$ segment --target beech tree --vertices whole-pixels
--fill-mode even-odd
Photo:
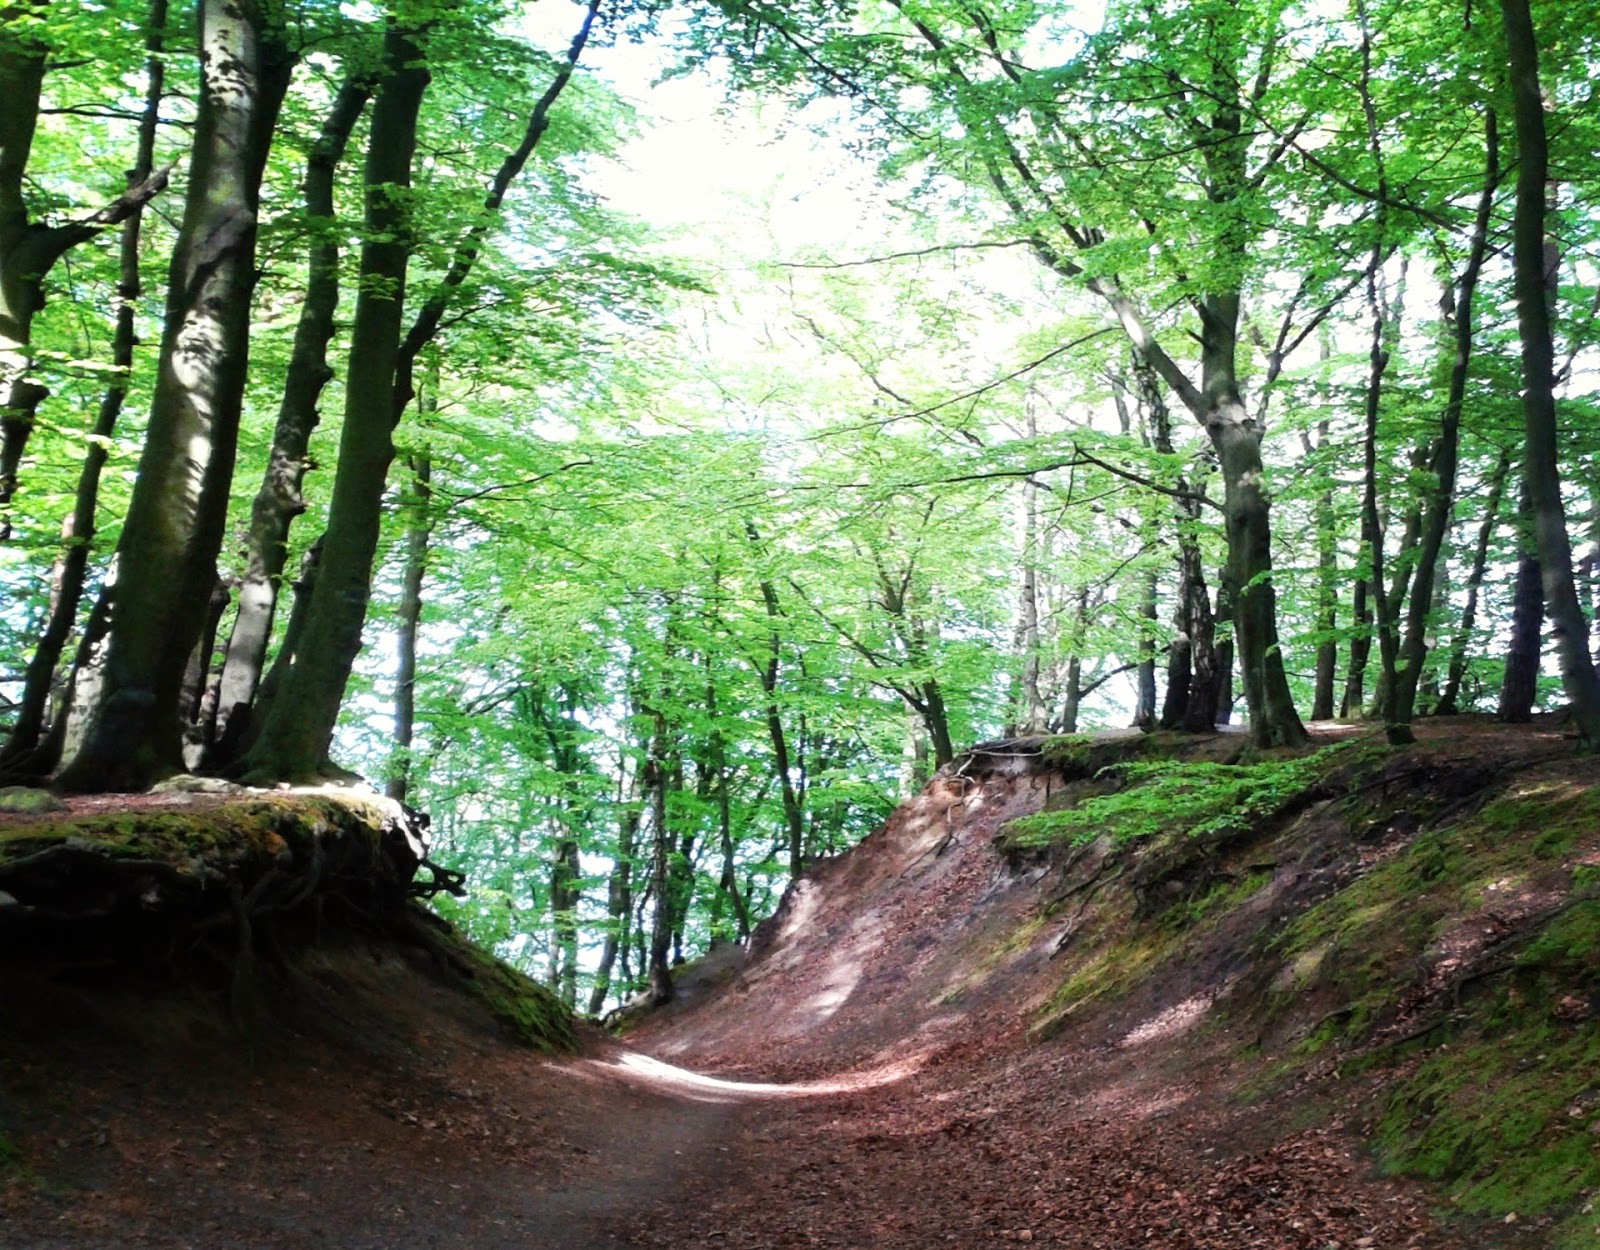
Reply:
[[[182,765],[177,707],[183,676],[213,591],[233,471],[246,373],[260,190],[273,130],[295,60],[279,13],[248,0],[200,0],[197,11],[202,79],[184,215],[171,263],[158,374],[136,485],[118,547],[118,568],[102,680],[92,703],[80,710],[86,722],[83,741],[61,775],[63,784],[76,789],[139,788]]]

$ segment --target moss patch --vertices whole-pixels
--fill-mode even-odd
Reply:
[[[1466,1213],[1502,1217],[1512,1212],[1527,1217],[1570,1208],[1600,1183],[1600,1023],[1571,1028],[1546,1020],[1519,1029],[1513,1025],[1442,1047],[1394,1090],[1378,1123],[1376,1143],[1384,1168],[1391,1173],[1419,1176],[1448,1185],[1451,1203]],[[1599,1245],[1581,1235],[1597,1221],[1580,1213],[1568,1222],[1564,1245]],[[1540,1008],[1525,999],[1514,1006],[1502,1003],[1513,1013]]]
[[[1178,948],[1180,939],[1172,932],[1156,926],[1107,917],[1097,929],[1084,937],[1071,973],[1040,1009],[1029,1033],[1039,1041],[1054,1037],[1091,1005],[1111,1002],[1123,997]]]
[[[177,870],[194,872],[207,861],[235,862],[246,857],[277,857],[289,849],[290,841],[301,842],[331,834],[367,837],[375,846],[386,821],[382,809],[357,798],[288,796],[194,807],[186,810],[133,811],[41,820],[0,829],[0,866],[58,845],[91,848],[106,855],[162,861]]]

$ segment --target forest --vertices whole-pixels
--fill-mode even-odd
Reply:
[[[968,743],[1118,725],[1191,732],[1238,725],[1256,750],[1298,746],[1310,721],[1368,721],[1400,744],[1417,717],[1477,712],[1516,722],[1560,709],[1580,751],[1600,746],[1600,423],[1599,13],[1591,3],[1353,0],[1107,0],[1103,7],[1016,0],[357,0],[0,0],[0,784],[121,793],[185,773],[259,786],[365,777],[431,817],[436,857],[468,885],[440,911],[593,1014],[641,989],[667,998],[676,961],[748,935],[804,866],[855,844]],[[662,203],[717,199],[710,169],[756,148],[662,158],[656,93],[686,83],[715,99],[723,123],[794,165],[720,223],[672,224],[607,192],[629,161],[683,173]]]

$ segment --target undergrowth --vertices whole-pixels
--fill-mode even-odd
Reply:
[[[1157,759],[1118,763],[1101,770],[1098,777],[1118,780],[1122,786],[1115,792],[1091,796],[1070,807],[1021,817],[1005,827],[1006,840],[1016,846],[1040,846],[1061,842],[1080,844],[1108,835],[1118,843],[1175,834],[1202,836],[1248,826],[1278,815],[1328,776],[1361,743],[1349,742],[1326,747],[1306,755],[1235,763]]]

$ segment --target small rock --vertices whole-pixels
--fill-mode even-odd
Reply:
[[[67,811],[67,805],[48,791],[26,787],[14,786],[0,789],[0,813],[15,813],[28,814]]]
[[[150,792],[157,794],[223,794],[242,793],[248,788],[219,778],[179,774],[159,782],[152,786]]]

